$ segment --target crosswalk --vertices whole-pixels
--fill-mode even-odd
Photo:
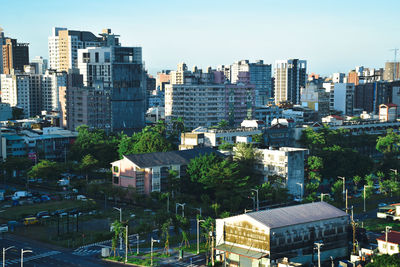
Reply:
[[[72,254],[78,256],[88,256],[98,254],[102,253],[101,252],[101,248],[96,249],[84,248],[78,248],[80,249],[76,249]]]
[[[25,257],[24,257],[23,261],[26,262],[51,256],[56,255],[62,253],[59,251],[49,251],[44,253],[31,256]],[[9,265],[19,263],[21,262],[21,259],[19,257],[18,259],[6,260],[6,265]]]

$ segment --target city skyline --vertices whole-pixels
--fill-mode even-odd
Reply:
[[[391,50],[400,44],[400,37],[397,33],[400,27],[397,22],[396,11],[400,4],[395,1],[386,1],[386,5],[371,5],[373,1],[357,1],[350,3],[343,1],[307,1],[299,3],[295,1],[254,1],[250,3],[235,1],[203,1],[200,6],[191,1],[159,1],[145,2],[113,1],[111,6],[104,1],[96,1],[95,5],[89,1],[74,1],[68,6],[60,2],[45,1],[39,2],[23,1],[24,10],[18,10],[22,3],[8,2],[2,6],[2,19],[0,27],[4,28],[5,35],[30,44],[29,57],[42,56],[48,59],[48,38],[51,34],[52,27],[66,27],[73,30],[86,30],[98,34],[104,28],[111,28],[114,33],[121,35],[121,44],[129,46],[139,45],[143,47],[143,58],[150,73],[155,73],[163,69],[176,69],[177,63],[186,62],[189,67],[196,65],[202,68],[232,63],[244,59],[256,60],[261,58],[266,63],[273,64],[275,60],[294,58],[306,59],[308,63],[308,71],[328,75],[334,72],[347,72],[357,66],[361,65],[378,68],[383,67],[386,61],[393,60],[394,54]]]

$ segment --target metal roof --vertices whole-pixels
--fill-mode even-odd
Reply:
[[[139,154],[125,155],[125,157],[136,165],[140,168],[171,165],[180,165],[189,164],[190,160],[201,155],[215,153],[220,156],[224,155],[212,148],[207,147],[205,148],[198,148],[185,150],[164,152],[159,152]]]
[[[302,224],[312,222],[346,216],[347,214],[341,210],[325,202],[316,202],[312,203],[304,204],[274,209],[255,212],[246,213],[246,215],[256,220],[270,228],[278,228],[287,226],[292,225]]]
[[[216,246],[215,249],[235,254],[246,257],[252,259],[259,259],[264,257],[268,255],[268,254],[261,252],[256,251],[242,248],[231,245],[225,244],[221,244],[223,245]]]

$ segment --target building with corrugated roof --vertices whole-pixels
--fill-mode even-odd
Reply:
[[[349,216],[341,210],[325,202],[316,202],[306,204],[247,213],[236,216],[216,220],[216,256],[231,266],[273,266],[279,259],[286,258],[293,262],[305,264],[316,261],[317,257],[314,242],[324,243],[321,249],[321,261],[330,260],[331,255],[334,259],[348,257],[348,243],[347,234],[349,222]]]

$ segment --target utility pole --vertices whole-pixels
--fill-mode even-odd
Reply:
[[[137,255],[139,255],[139,234],[136,235],[137,239]]]
[[[357,224],[353,219],[351,223],[352,224],[353,236],[353,255],[356,255],[356,228]]]
[[[122,223],[122,208],[112,207],[115,209],[119,211],[120,215],[120,223]],[[120,250],[122,250],[122,237],[120,234]]]
[[[393,227],[389,226],[386,226],[385,229],[385,236],[386,250],[386,254],[390,254],[388,252],[388,232],[390,232],[389,230]]]
[[[197,256],[199,253],[199,226],[200,222],[204,222],[206,221],[197,219]]]
[[[372,187],[368,185],[364,185],[364,210],[362,211],[366,212],[366,188],[368,187]]]
[[[128,259],[128,225],[126,225],[125,230],[125,240],[126,238],[125,243],[126,243],[125,246],[125,264],[127,263]]]
[[[213,227],[212,225],[210,234],[211,236],[211,258],[212,266],[215,266],[214,257],[214,236],[213,231]]]
[[[346,194],[346,198],[345,205],[346,213],[348,213],[348,190],[347,189],[345,190]]]
[[[314,243],[317,247],[318,253],[318,267],[321,267],[320,251],[320,247],[323,246],[323,243],[316,242]]]

